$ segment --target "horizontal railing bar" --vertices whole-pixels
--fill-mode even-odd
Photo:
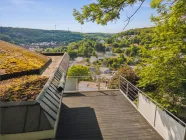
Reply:
[[[137,91],[138,93],[138,90],[128,86],[128,90],[129,89],[132,91]]]
[[[162,108],[160,109],[166,110],[164,111],[168,112],[168,114],[178,121],[180,123],[186,127],[186,123],[185,123],[177,117],[172,113],[166,109],[161,105],[158,103],[153,99],[146,94],[138,88],[135,86],[125,78],[121,76],[119,77],[121,78],[134,87],[139,91],[137,92],[139,92],[143,95],[150,100],[156,105],[160,107]],[[120,81],[121,83],[121,80]]]
[[[132,97],[136,98],[139,97],[132,94],[128,93],[128,95],[132,96]]]
[[[128,88],[123,86],[125,85],[119,85],[121,86],[125,89],[126,89]]]
[[[137,94],[133,92],[134,94],[131,93],[131,92],[125,93],[127,95],[133,96],[134,98],[137,98],[138,97],[138,93]],[[134,95],[135,94],[135,95]]]
[[[126,94],[127,96],[135,100],[136,99],[138,98],[136,97],[135,97],[130,94]]]
[[[120,84],[127,85],[127,81],[126,83],[122,81],[120,81]]]
[[[89,92],[102,91],[118,91],[120,89],[101,89],[99,90],[86,90],[80,91],[82,90],[72,91],[64,91],[64,93],[71,93],[84,92]]]
[[[127,82],[129,84],[135,88],[139,90],[141,89],[138,88],[126,79],[125,78],[121,76],[121,78]]]
[[[91,76],[67,76],[67,78],[69,78],[74,77],[72,78],[76,77],[75,78],[88,77],[93,77]]]

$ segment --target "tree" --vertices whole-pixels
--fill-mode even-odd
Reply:
[[[105,52],[105,48],[102,43],[96,42],[94,46],[95,50],[99,52]]]
[[[116,62],[113,62],[112,64],[112,68],[116,69],[118,66]]]
[[[155,32],[153,35],[154,40],[152,41],[153,48],[149,49],[143,48],[141,51],[142,57],[142,61],[139,66],[139,71],[138,71],[140,78],[139,82],[139,86],[144,88],[144,90],[148,91],[150,95],[165,107],[174,113],[178,113],[180,108],[184,103],[186,99],[186,57],[186,41],[184,40],[186,37],[185,30],[186,32],[186,7],[185,0],[170,1],[171,7],[167,5],[160,1],[152,0],[151,6],[159,11],[159,15],[155,17],[152,17],[152,19],[156,24]]]
[[[76,42],[73,42],[68,45],[68,50],[78,49],[78,46]]]
[[[93,48],[92,55],[92,56],[96,56],[96,53],[94,49]]]
[[[120,49],[121,48],[125,47],[129,47],[129,43],[128,40],[124,39],[122,40],[121,41],[119,44]]]
[[[113,51],[115,53],[122,53],[123,51],[119,48],[114,48]]]
[[[113,38],[111,37],[106,39],[105,38],[105,42],[108,44],[114,43],[113,42]]]
[[[137,2],[142,2],[144,1],[136,0],[98,0],[98,3],[92,3],[88,5],[86,5],[82,8],[82,12],[80,12],[75,9],[74,8],[73,14],[76,20],[78,20],[79,23],[83,24],[85,20],[86,21],[90,21],[98,23],[96,24],[106,25],[109,21],[113,21],[120,18],[120,13],[125,7],[130,6]]]
[[[81,80],[85,80],[90,79],[90,75],[91,76],[89,68],[87,66],[77,65],[73,65],[75,66],[71,66],[68,71],[68,74],[66,75],[71,76],[80,76],[78,79]],[[80,77],[82,76],[86,76],[84,77]]]
[[[81,40],[88,39],[94,40],[97,39],[109,37],[113,34],[97,33],[81,33],[68,31],[58,30],[49,30],[31,29],[19,28],[5,27],[1,27],[0,39],[12,43],[12,42],[15,44],[27,44],[43,42],[55,42],[57,46],[61,44],[65,45],[66,47],[69,43],[73,42],[77,42]],[[73,44],[69,44],[72,45],[74,48]]]
[[[71,59],[73,59],[77,57],[77,51],[69,50],[68,51],[68,55],[69,55]]]
[[[129,81],[135,85],[137,82],[138,78],[136,74],[131,67],[130,67],[126,65],[125,65],[121,67],[113,77],[112,77],[110,82],[109,83],[109,88],[113,88],[111,89],[118,88],[119,86],[119,78],[120,76],[124,77]]]
[[[115,42],[112,44],[114,48],[118,48],[119,46],[120,45],[116,42]]]
[[[0,39],[4,41],[11,42],[11,37],[7,35],[0,34]]]
[[[157,25],[152,35],[153,37],[152,44],[147,47],[141,47],[141,63],[139,67],[139,73],[138,71],[140,77],[139,86],[144,88],[149,87],[153,87],[151,93],[152,97],[172,112],[177,113],[179,109],[183,104],[186,99],[186,48],[186,11],[186,7],[185,0],[151,0],[151,7],[157,10],[158,15],[156,17],[152,16],[152,21]],[[82,13],[74,9],[74,15],[76,19],[82,24],[86,21],[95,21],[99,24],[105,25],[109,22],[120,18],[120,11],[124,9],[124,8],[137,2],[141,2],[141,3],[135,12],[131,16],[127,17],[127,25],[135,14],[143,4],[144,0],[140,1],[136,0],[98,0],[98,2],[87,5],[82,8]],[[142,44],[149,44],[148,40],[144,39]],[[136,32],[131,32],[133,36]],[[151,39],[150,35],[147,37]]]

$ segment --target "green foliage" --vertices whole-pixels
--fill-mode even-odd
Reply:
[[[130,57],[138,56],[139,47],[133,45],[133,46],[130,47],[125,50],[125,54]]]
[[[92,78],[89,76],[91,76],[89,68],[87,66],[79,65],[73,65],[75,66],[71,66],[68,71],[68,74],[66,74],[70,77],[71,76],[86,76],[88,77],[77,78],[80,80],[86,80]]]
[[[138,1],[134,0],[102,0],[98,0],[97,3],[92,3],[88,5],[86,5],[82,8],[81,12],[80,12],[75,9],[74,8],[73,15],[78,22],[82,24],[84,24],[84,21],[90,21],[98,23],[96,24],[106,25],[107,23],[107,22],[115,20],[120,18],[120,11],[126,7],[131,5]]]
[[[154,28],[134,29],[114,35],[110,38],[105,41],[117,48],[119,48],[120,44],[125,45],[130,45],[130,46],[135,44],[139,45],[143,45],[143,47],[140,47],[140,52],[133,47],[126,50],[125,54],[130,57],[134,57],[137,55],[141,57],[140,60],[141,62],[138,69],[138,73],[140,77],[139,86],[150,92],[149,95],[160,103],[172,112],[177,113],[180,107],[185,105],[186,95],[186,33],[185,35],[186,29],[186,7],[185,0],[152,0],[151,7],[157,10],[158,15],[154,17],[154,16],[150,17],[157,27]],[[104,25],[113,20],[119,19],[120,15],[120,10],[139,1],[134,0],[130,1],[122,0],[98,0],[97,3],[90,4],[83,7],[81,12],[74,10],[74,15],[76,19],[82,24],[86,21],[94,21],[100,24]],[[116,64],[114,63],[112,67],[116,67]],[[127,57],[128,61],[133,59],[128,58]]]
[[[143,45],[147,47],[149,46],[152,41],[152,35],[154,31],[154,28],[135,28],[137,29],[132,29],[116,34],[115,34],[111,37],[105,40],[110,40],[109,45],[110,43],[113,47],[118,48],[118,47],[121,48],[125,47],[125,48],[130,46],[137,45]]]
[[[6,41],[7,42],[11,42],[12,40],[10,36],[6,35],[0,34],[0,40]]]
[[[114,53],[122,53],[123,51],[119,48],[115,48],[111,51]]]
[[[94,47],[96,51],[101,52],[105,52],[105,48],[103,44],[98,42],[95,42],[95,43]]]
[[[115,48],[118,48],[119,46],[120,45],[116,42],[115,42],[111,45]]]
[[[72,59],[76,58],[78,54],[77,51],[69,50],[67,51],[69,52],[67,52],[71,59]]]
[[[86,57],[95,56],[96,56],[96,52],[95,51],[101,52],[105,52],[105,46],[97,41],[89,39],[86,39],[82,40],[78,42],[73,42],[68,45],[68,49],[67,51],[70,56],[72,56],[72,58],[74,58],[78,56]]]
[[[119,78],[120,76],[124,77],[129,81],[135,85],[137,82],[138,78],[136,74],[135,73],[132,68],[126,65],[123,66],[119,69],[118,70],[116,74],[112,77],[110,82],[109,83],[109,88],[114,89],[119,87]]]
[[[117,58],[105,58],[102,63],[102,64],[106,64],[107,66],[116,70],[122,66],[126,61],[127,60],[123,54],[119,54],[121,55]]]
[[[75,32],[60,30],[44,30],[34,29],[20,28],[2,27],[1,26],[1,30],[0,39],[6,41],[7,41],[11,43],[18,44],[27,44],[43,42],[57,42],[58,45],[62,44],[67,45],[72,42],[76,42],[85,39],[83,38],[98,39],[108,37],[112,35],[113,34],[97,33],[83,33]]]
[[[186,57],[186,41],[184,40],[186,37],[185,31],[186,31],[185,17],[186,13],[186,6],[184,0],[179,0],[175,3],[171,0],[170,3],[174,3],[170,7],[166,5],[162,1],[152,0],[151,6],[159,11],[159,15],[155,17],[152,17],[152,19],[156,24],[155,32],[153,36],[152,48],[145,48],[141,49],[141,53],[142,57],[138,72],[140,77],[139,86],[144,88],[146,91],[150,92],[149,94],[166,108],[170,110],[171,112],[178,113],[179,109],[184,103],[186,99]]]

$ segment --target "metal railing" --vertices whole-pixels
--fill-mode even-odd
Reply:
[[[67,81],[65,87],[65,92],[76,91],[91,91],[108,90],[114,90],[119,89],[119,85],[115,85],[117,86],[114,86],[118,88],[114,89],[109,88],[110,81],[111,81],[109,76],[109,78],[104,76],[67,76]]]
[[[185,123],[158,103],[131,83],[126,79],[124,77],[120,76],[119,81],[120,81],[119,88],[120,90],[123,94],[146,119],[157,131],[162,137],[168,140],[168,139],[177,140],[185,140],[186,138],[186,123]]]

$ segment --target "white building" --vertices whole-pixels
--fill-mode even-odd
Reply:
[[[103,74],[110,74],[111,72],[110,68],[106,67],[100,67],[100,72]]]
[[[99,43],[104,44],[105,44],[105,41],[103,39],[99,41]]]
[[[91,63],[95,62],[99,59],[94,56],[91,56],[89,59],[90,63]]]

